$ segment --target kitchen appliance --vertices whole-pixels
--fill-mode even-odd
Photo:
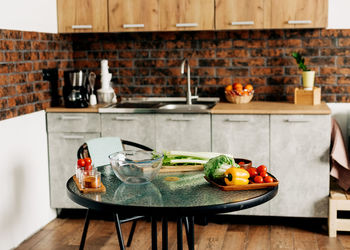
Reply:
[[[65,83],[63,89],[64,103],[65,107],[70,108],[83,108],[88,107],[88,91],[86,86],[86,82],[88,74],[87,72],[83,72],[82,70],[78,71],[68,71],[64,73]]]

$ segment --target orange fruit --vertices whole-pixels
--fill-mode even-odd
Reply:
[[[243,89],[243,85],[240,83],[234,83],[233,85],[233,89],[237,91],[242,91]]]
[[[228,85],[225,87],[225,91],[230,92],[232,89],[232,85]]]
[[[249,96],[249,92],[247,91],[242,91],[244,92],[240,95],[246,96]]]
[[[253,90],[253,86],[251,84],[247,84],[244,88],[246,90],[250,92]]]

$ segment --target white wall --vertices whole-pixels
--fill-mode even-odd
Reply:
[[[328,23],[328,27],[326,28],[333,29],[349,29],[350,27],[350,17],[349,13],[350,7],[350,1],[348,0],[329,0]]]
[[[44,111],[37,112],[6,120],[0,122],[0,179],[0,195],[1,199],[0,206],[0,249],[10,249],[16,247],[24,240],[36,232],[56,217],[56,211],[50,208],[49,191],[47,138],[46,129],[46,120]]]
[[[33,31],[51,33],[57,33],[57,21],[56,0],[0,0],[0,29],[18,30],[25,31]]]

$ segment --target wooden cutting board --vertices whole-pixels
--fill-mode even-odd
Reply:
[[[160,173],[164,173],[179,172],[199,171],[202,171],[204,167],[202,166],[204,165],[182,165],[184,166],[179,165],[177,166],[162,166],[161,170],[160,168]]]

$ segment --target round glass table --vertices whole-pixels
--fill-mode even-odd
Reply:
[[[121,214],[146,215],[152,217],[152,248],[157,250],[156,221],[156,217],[162,217],[162,248],[167,250],[167,218],[176,216],[178,225],[178,249],[182,249],[182,224],[184,221],[187,235],[187,242],[190,249],[194,249],[194,216],[199,215],[209,215],[230,212],[244,209],[256,206],[268,201],[276,195],[278,190],[278,186],[272,187],[267,189],[232,191],[223,191],[213,186],[205,180],[202,172],[160,173],[151,183],[143,184],[124,184],[116,177],[110,166],[105,166],[98,169],[101,173],[102,182],[106,188],[106,193],[81,193],[74,182],[73,177],[68,180],[67,185],[67,190],[69,198],[78,204],[88,208],[82,240],[81,248],[83,248],[86,234],[85,229],[88,225],[88,214],[90,209],[106,211],[110,211],[114,214]]]

